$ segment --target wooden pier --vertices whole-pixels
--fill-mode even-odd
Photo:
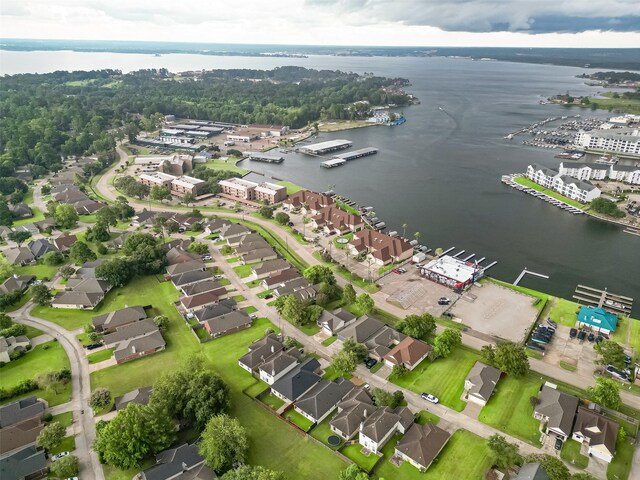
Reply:
[[[573,296],[578,302],[587,306],[597,307],[618,315],[630,316],[633,304],[633,298],[611,293],[606,290],[599,289],[582,285],[578,285]]]

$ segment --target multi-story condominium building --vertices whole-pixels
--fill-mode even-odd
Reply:
[[[612,165],[609,171],[609,179],[615,180],[634,185],[640,185],[640,166]]]
[[[552,188],[555,180],[560,174],[559,172],[553,169],[548,168],[540,166],[536,164],[532,164],[527,167],[526,177],[536,183],[546,188]]]
[[[189,193],[196,197],[202,193],[205,186],[206,182],[203,180],[188,176],[182,176],[173,180],[172,181],[170,186],[171,188],[171,193],[178,196],[183,196],[188,193]]]
[[[257,185],[254,191],[255,193],[255,200],[260,201],[264,201],[269,204],[277,203],[282,201],[286,199],[287,195],[285,186],[283,186],[267,182],[264,182]]]
[[[599,197],[602,192],[589,181],[584,181],[564,175],[562,175],[554,180],[554,184],[552,188],[564,196],[582,203],[587,203]]]
[[[609,166],[603,164],[591,163],[574,163],[562,162],[559,166],[559,171],[560,175],[565,175],[573,177],[580,180],[603,180],[607,178],[609,171]]]
[[[146,174],[141,174],[139,178],[139,182],[150,187],[157,186],[166,187],[170,188],[171,184],[177,177],[173,175],[167,174],[160,172],[156,172],[152,173]]]
[[[614,129],[602,130],[582,131],[578,132],[575,143],[579,147],[616,153],[622,153],[634,155],[640,155],[640,129],[624,127]]]
[[[219,181],[223,193],[234,197],[249,200],[263,201],[269,204],[277,203],[286,199],[286,187],[268,182],[257,183],[242,179],[236,178]]]

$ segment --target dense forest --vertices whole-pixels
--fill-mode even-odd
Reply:
[[[406,79],[393,79],[335,71],[314,70],[297,67],[281,67],[270,71],[250,70],[221,70],[190,72],[176,75],[164,70],[143,70],[126,74],[115,70],[80,72],[56,72],[48,74],[24,74],[2,77],[0,87],[0,176],[9,176],[18,167],[27,165],[35,172],[59,169],[61,156],[93,154],[111,150],[115,144],[114,139],[134,136],[140,130],[151,130],[155,128],[156,113],[235,123],[285,124],[297,129],[320,119],[348,119],[358,115],[357,109],[349,108],[353,102],[366,101],[373,105],[387,104],[408,105],[412,98],[401,89],[409,83]]]
[[[608,72],[598,72],[589,74],[585,73],[579,76],[579,78],[587,78],[596,80],[600,80],[604,81],[609,84],[615,84],[629,81],[633,81],[635,82],[640,81],[640,74],[632,72],[624,71],[626,72],[606,71]]]

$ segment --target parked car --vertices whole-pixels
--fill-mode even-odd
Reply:
[[[439,403],[439,399],[433,395],[431,394],[426,393],[422,393],[421,396],[422,399],[435,404]]]
[[[399,269],[395,268],[397,269],[393,269],[392,272],[396,274],[400,274],[401,272],[400,273]]]
[[[59,459],[69,455],[71,453],[68,451],[65,451],[61,452],[52,456],[50,460],[55,461]]]
[[[598,335],[595,339],[595,343],[597,344],[603,341],[605,339],[600,335]]]
[[[78,477],[70,477],[66,479],[64,480],[79,480]]]
[[[377,360],[374,359],[370,357],[369,357],[365,359],[364,363],[367,369],[370,369],[378,363]]]
[[[256,320],[258,318],[256,314],[251,314],[249,315],[251,320]]]
[[[556,322],[549,319],[547,319],[546,322],[549,325],[554,328],[557,328],[558,326],[558,324]]]
[[[220,274],[216,274],[215,276],[214,274],[214,279],[217,280],[224,279],[225,277],[224,275]]]
[[[581,341],[585,341],[584,340],[587,335],[587,334],[584,330],[580,330],[577,335],[577,339]]]
[[[266,295],[265,296],[264,298],[266,299],[270,299],[273,298],[273,294],[270,293]]]
[[[593,333],[589,333],[588,337],[587,338],[589,342],[593,342],[595,339],[595,335]]]
[[[438,301],[438,304],[441,305],[446,305],[450,304],[451,300],[449,298],[445,297],[440,297]]]
[[[536,343],[532,341],[527,344],[527,347],[533,350],[540,351],[538,352],[543,352],[545,351],[545,347],[541,344]]]
[[[398,268],[398,271],[401,273],[405,273],[408,271],[404,268]]]
[[[363,386],[364,391],[365,390],[369,390],[370,389],[370,385],[367,383],[366,382]]]
[[[531,341],[537,343],[545,344],[549,343],[549,340],[544,338],[534,336],[534,337],[531,338]]]
[[[554,447],[558,451],[562,449],[563,442],[560,438],[556,438],[555,444]]]
[[[92,350],[98,348],[102,346],[102,343],[98,342],[99,343],[94,343],[89,345],[86,347],[88,350]]]
[[[570,333],[570,338],[575,338],[577,336],[578,330],[575,328],[571,328]]]
[[[628,375],[624,372],[618,369],[612,365],[607,365],[606,370],[611,376],[620,380],[628,380]]]
[[[624,363],[628,366],[631,365],[632,361],[632,357],[626,354],[625,355]]]
[[[209,261],[213,259],[212,258],[210,255],[203,255],[202,254],[201,259],[205,261]]]

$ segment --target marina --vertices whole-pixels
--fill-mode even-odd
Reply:
[[[584,214],[583,210],[551,196],[531,188],[520,185],[513,179],[519,176],[524,176],[524,174],[513,174],[502,176],[501,181],[505,184],[520,191],[533,196],[553,205],[574,215]]]
[[[353,143],[351,141],[342,139],[334,139],[336,140],[331,140],[308,145],[306,145],[298,150],[302,153],[310,155],[319,156],[334,151],[346,149],[351,147]]]
[[[284,157],[280,155],[260,152],[247,152],[248,158],[252,161],[267,163],[271,163],[278,164],[284,162]]]
[[[583,285],[577,285],[573,298],[584,305],[601,308],[614,314],[621,315],[630,316],[633,304],[633,298],[608,292],[607,289],[599,289]]]
[[[378,153],[378,149],[371,147],[364,148],[345,153],[336,155],[335,154],[334,159],[343,159],[347,161],[359,158],[366,156],[373,155]]]
[[[338,158],[333,159],[321,162],[321,167],[327,168],[331,168],[340,166],[345,164],[346,160]]]

